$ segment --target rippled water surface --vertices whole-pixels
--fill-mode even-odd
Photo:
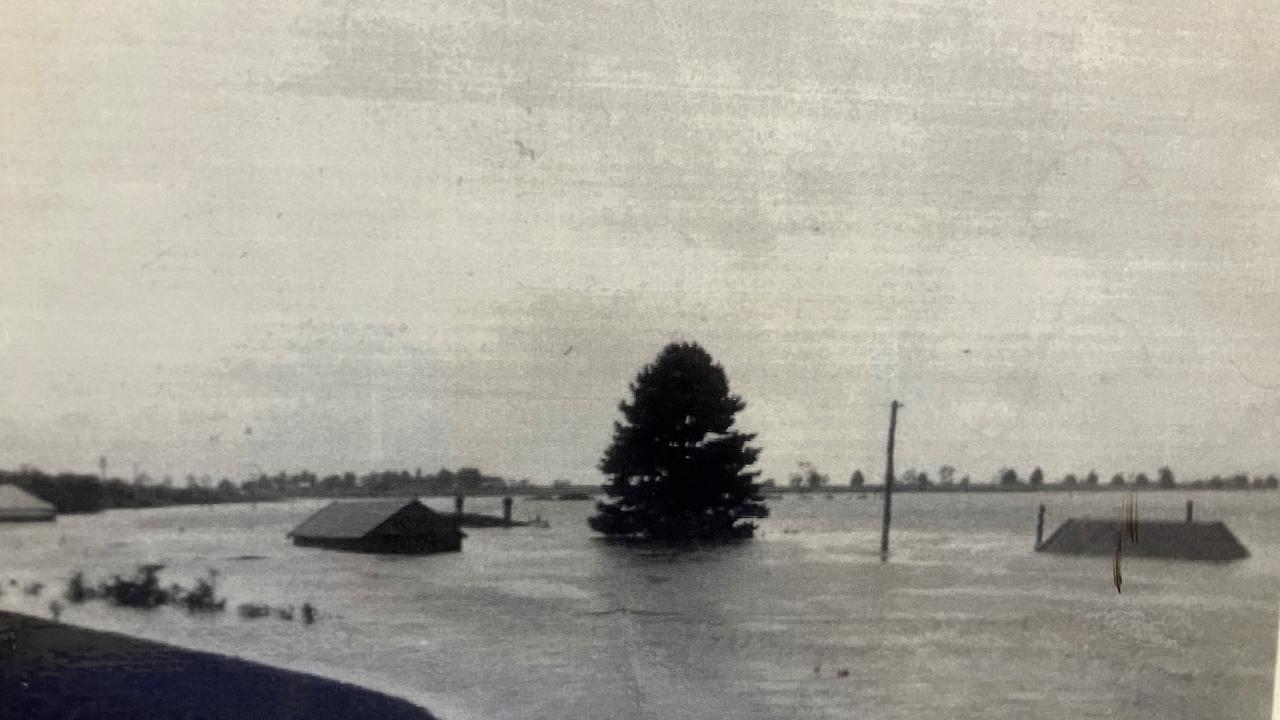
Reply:
[[[165,563],[162,580],[186,582],[214,567],[230,603],[316,604],[322,617],[314,627],[274,619],[242,620],[234,613],[194,618],[175,610],[133,611],[90,604],[67,608],[63,620],[350,680],[418,701],[446,718],[1052,718],[1261,718],[1269,716],[1277,631],[1277,573],[1280,563],[1280,492],[1194,494],[1200,519],[1224,519],[1254,555],[1226,566],[1132,559],[1124,564],[1124,594],[1116,595],[1109,558],[1062,558],[1032,553],[1036,504],[1049,505],[1048,532],[1069,516],[1116,516],[1122,497],[1116,494],[901,495],[895,499],[894,555],[888,564],[878,562],[879,499],[844,496],[776,500],[759,539],[739,546],[688,552],[645,550],[602,544],[585,527],[592,503],[517,501],[516,517],[543,515],[551,528],[471,529],[462,553],[410,558],[375,557],[292,547],[284,534],[324,502],[178,508],[62,517],[56,524],[0,525],[2,607],[44,614],[52,592],[77,568],[96,578],[147,562]],[[1185,493],[1147,493],[1138,497],[1142,517],[1181,517]],[[8,579],[49,584],[44,597],[24,596]],[[498,513],[498,499],[474,499],[467,508]]]

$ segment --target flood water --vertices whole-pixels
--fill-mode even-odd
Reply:
[[[1198,519],[1223,519],[1253,554],[1248,560],[1222,565],[1134,559],[1125,561],[1123,595],[1115,592],[1110,558],[1065,558],[1032,552],[1036,504],[1049,505],[1046,534],[1069,516],[1117,517],[1122,494],[899,495],[895,500],[892,559],[878,562],[880,498],[847,496],[774,499],[758,540],[733,547],[687,552],[637,550],[599,542],[584,524],[593,503],[516,501],[516,518],[542,514],[551,528],[471,529],[462,553],[423,557],[377,557],[292,547],[284,534],[325,501],[163,509],[62,517],[55,524],[0,525],[2,608],[48,615],[47,603],[77,568],[94,579],[150,561],[167,565],[160,578],[185,584],[214,567],[229,603],[316,604],[321,617],[313,627],[275,619],[242,620],[234,611],[198,618],[174,609],[135,611],[92,603],[67,608],[62,620],[358,682],[420,703],[447,719],[496,718],[1011,718],[1268,718],[1277,634],[1277,572],[1280,568],[1280,492],[1141,493],[1141,517],[1182,517],[1184,499],[1195,498]],[[48,583],[44,597],[27,597],[7,581]],[[497,498],[469,500],[468,509],[498,513]]]

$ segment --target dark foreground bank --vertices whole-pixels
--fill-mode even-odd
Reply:
[[[83,629],[22,615],[0,612],[0,718],[43,720],[99,719],[106,720],[232,720],[293,718],[311,720],[374,718],[381,720],[434,720],[431,714],[409,702],[344,683],[213,654],[185,650],[115,634]]]

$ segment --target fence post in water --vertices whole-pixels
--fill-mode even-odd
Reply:
[[[1190,525],[1193,521],[1193,500],[1186,500],[1186,523]]]
[[[502,502],[503,510],[503,517],[504,525],[510,526],[512,522],[512,514],[513,498],[509,496],[504,497]]]
[[[460,517],[463,513],[464,503],[464,495],[460,494],[455,495],[455,514]]]
[[[887,454],[884,490],[884,501],[881,544],[881,562],[887,561],[889,545],[889,534],[891,519],[891,501],[894,479],[894,468],[893,461],[897,411],[900,406],[899,402],[895,400],[891,402],[891,415],[887,446]]]
[[[1043,538],[1043,533],[1046,508],[1045,504],[1039,504],[1038,515],[1036,530],[1035,545],[1037,548],[1041,545]]]

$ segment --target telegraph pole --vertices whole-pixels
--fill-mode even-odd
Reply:
[[[891,414],[887,445],[887,456],[884,489],[884,503],[881,544],[881,562],[887,561],[889,546],[889,534],[891,519],[891,502],[894,480],[894,446],[897,412],[901,404],[895,400],[891,404]]]

